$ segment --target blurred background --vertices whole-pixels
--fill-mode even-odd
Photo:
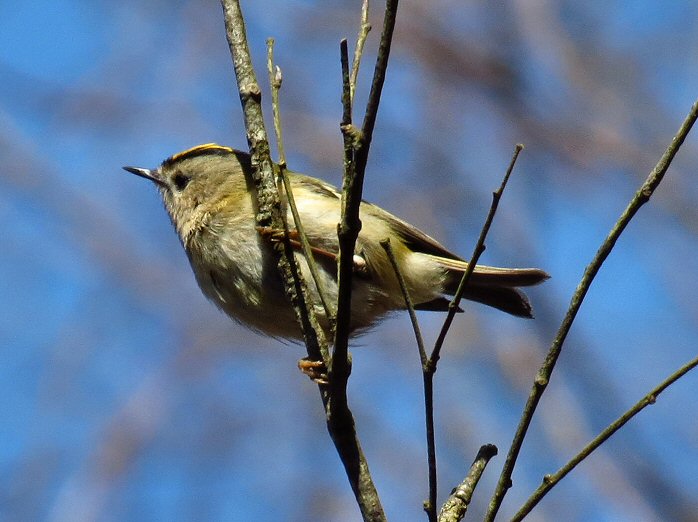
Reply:
[[[220,5],[215,0],[18,1],[0,17],[0,235],[0,519],[9,520],[91,521],[210,520],[358,520],[360,515],[326,429],[317,388],[295,368],[305,348],[261,337],[230,321],[201,295],[154,187],[120,169],[124,165],[154,167],[174,152],[208,141],[247,148]],[[436,376],[436,418],[441,502],[465,474],[481,443],[495,443],[501,450],[487,470],[471,505],[470,520],[481,519],[532,383],[584,268],[628,201],[666,147],[698,94],[698,4],[689,0],[628,2],[403,0],[400,7],[392,56],[367,171],[365,197],[431,233],[453,251],[468,256],[517,141],[526,145],[490,233],[483,264],[544,267],[553,279],[529,292],[538,318],[525,322],[472,303],[454,324]],[[697,352],[698,295],[698,138],[694,131],[678,155],[662,186],[625,232],[588,294],[527,438],[500,518],[510,517],[546,473],[555,471],[606,425]],[[688,374],[577,469],[540,504],[529,519],[581,521],[698,520],[698,374]],[[276,60],[283,70],[282,115],[290,167],[339,184],[341,175],[339,39],[356,39],[361,1],[259,1],[242,1],[250,41],[266,100],[265,38],[276,37]],[[387,513],[392,520],[425,520],[420,506],[427,493],[421,373],[409,321],[399,313],[354,343],[350,398],[364,446]],[[370,35],[356,99],[357,120],[362,115],[382,19],[382,4],[373,1]],[[433,344],[443,317],[423,312],[419,317],[428,344]]]

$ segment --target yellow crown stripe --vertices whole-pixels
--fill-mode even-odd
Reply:
[[[165,163],[172,163],[178,161],[187,157],[191,155],[196,155],[204,153],[210,150],[216,150],[228,152],[234,152],[232,148],[219,145],[215,143],[207,143],[190,148],[176,154],[165,160]]]

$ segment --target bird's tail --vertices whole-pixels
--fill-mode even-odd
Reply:
[[[477,265],[469,281],[464,294],[465,298],[485,304],[516,316],[529,318],[533,317],[532,308],[527,296],[519,287],[537,285],[550,277],[545,271],[535,268],[502,268]],[[438,261],[446,270],[446,279],[444,283],[444,292],[449,295],[454,295],[468,264],[463,261],[438,257]]]

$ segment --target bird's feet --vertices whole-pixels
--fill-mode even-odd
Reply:
[[[307,358],[303,358],[298,361],[298,368],[314,382],[320,385],[328,385],[329,383],[328,371],[326,366],[323,361],[318,361]]]

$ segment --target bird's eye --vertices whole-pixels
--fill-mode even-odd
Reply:
[[[190,180],[190,178],[181,173],[177,173],[173,178],[173,180],[174,184],[177,189],[177,190],[181,191],[186,187]]]

